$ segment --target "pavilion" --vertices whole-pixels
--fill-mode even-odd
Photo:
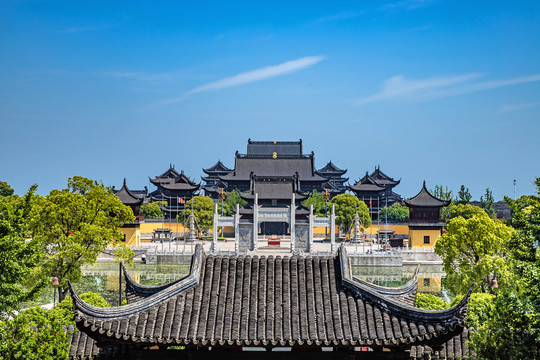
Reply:
[[[119,358],[155,359],[190,358],[212,359],[224,356],[222,351],[227,351],[234,358],[256,358],[363,359],[408,359],[412,353],[428,347],[439,353],[461,336],[464,329],[471,289],[460,303],[450,309],[434,311],[415,308],[394,295],[407,295],[414,289],[414,279],[407,286],[396,289],[372,286],[355,278],[344,247],[340,248],[336,256],[276,257],[205,255],[201,246],[197,246],[192,261],[190,274],[182,279],[155,287],[142,286],[126,276],[128,305],[112,308],[99,308],[86,304],[71,287],[76,325],[80,332],[79,339],[84,336],[92,339],[96,347]],[[250,349],[266,350],[255,355]]]

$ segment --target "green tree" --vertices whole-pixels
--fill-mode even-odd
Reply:
[[[23,198],[13,197],[5,201],[0,201],[0,313],[16,309],[20,302],[31,300],[43,288],[44,282],[35,280],[38,275],[40,262],[44,255],[39,243],[34,239],[26,239],[25,236],[29,234],[28,221],[32,213],[36,196],[34,195],[37,185],[33,185]]]
[[[453,204],[448,207],[448,215],[447,220],[452,219],[460,216],[466,219],[469,219],[475,215],[481,214],[486,212],[482,208],[469,204]]]
[[[73,317],[74,310],[71,297],[67,297],[49,311],[39,307],[28,309],[10,318],[6,318],[0,322],[0,359],[48,359],[52,360],[67,359],[70,345],[67,326],[76,324]],[[110,307],[106,300],[97,293],[85,293],[80,295],[81,299],[91,305],[101,307]]]
[[[230,192],[225,194],[228,196],[226,198],[223,204],[227,206],[229,210],[224,214],[227,216],[231,215],[235,208],[236,210],[236,208],[237,203],[240,207],[246,206],[248,202],[246,200],[242,199],[240,195],[240,191],[236,189],[235,189]]]
[[[8,196],[13,195],[14,191],[8,183],[3,181],[0,181],[0,198]]]
[[[493,310],[490,317],[478,328],[473,337],[474,348],[479,358],[512,359],[523,359],[536,358],[538,346],[540,342],[540,250],[539,246],[540,234],[540,178],[536,178],[535,182],[537,194],[524,196],[516,200],[506,197],[505,200],[513,211],[512,224],[516,230],[508,245],[510,256],[509,261],[515,274],[517,289],[502,287],[499,295],[495,298]]]
[[[209,197],[205,196],[196,196],[186,202],[183,210],[179,216],[179,220],[185,217],[186,221],[185,226],[189,226],[189,216],[192,210],[192,208],[196,221],[196,225],[201,231],[205,232],[209,230],[213,225],[213,220],[214,208],[215,204],[213,200]]]
[[[357,211],[360,219],[360,226],[364,228],[371,226],[371,221],[367,205],[356,197],[350,194],[341,194],[334,197],[329,204],[330,208],[332,204],[335,205],[336,224],[340,226],[345,233],[349,233],[354,223],[354,218]]]
[[[314,213],[317,216],[325,216],[327,208],[326,206],[325,208],[325,202],[324,197],[322,192],[318,192],[317,190],[313,190],[312,192],[307,199],[301,202],[302,205],[310,210],[310,206],[313,205]]]
[[[473,293],[470,298],[468,310],[466,323],[468,327],[472,327],[477,329],[488,321],[492,317],[494,309],[494,302],[496,298],[495,295],[486,293]],[[454,306],[460,302],[463,299],[464,295],[457,295],[451,303],[450,306]]]
[[[460,190],[458,193],[458,198],[456,199],[456,203],[459,204],[469,204],[472,197],[472,196],[470,193],[468,188],[467,188],[463,185],[462,184]]]
[[[3,322],[0,322],[0,358],[5,359],[53,360],[64,359],[68,359],[69,345],[68,334],[65,328],[66,324],[64,317],[58,316],[58,312],[50,311],[38,307],[25,310],[12,319],[7,319]]]
[[[480,207],[492,218],[496,216],[496,214],[494,208],[494,198],[493,198],[491,190],[487,187],[485,195],[480,198]]]
[[[163,214],[160,205],[166,205],[166,201],[157,201],[153,202],[141,205],[140,210],[140,215],[144,216],[145,218],[152,219],[161,219],[163,218]]]
[[[515,231],[501,222],[490,218],[484,213],[480,213],[468,219],[457,217],[448,221],[446,227],[447,233],[442,235],[435,244],[435,252],[441,256],[446,274],[446,284],[449,290],[456,294],[464,294],[473,282],[477,283],[483,292],[489,291],[491,282],[494,278],[498,279],[499,284],[510,287],[512,283],[512,275],[505,257],[507,253],[507,245]]]
[[[415,305],[416,307],[429,310],[442,310],[448,308],[450,305],[440,298],[432,294],[424,293],[418,293],[416,296]]]
[[[390,221],[401,222],[405,221],[409,216],[409,211],[408,207],[404,206],[397,202],[388,207],[384,207],[380,210],[379,214],[379,218],[382,222],[387,219]]]
[[[80,176],[76,176],[68,180],[68,188],[61,190],[52,190],[45,200],[38,214],[33,220],[33,229],[35,238],[39,241],[46,253],[46,259],[43,264],[44,273],[49,277],[57,276],[60,282],[59,291],[60,301],[64,298],[68,289],[67,280],[74,282],[81,280],[81,265],[94,263],[98,255],[110,244],[115,244],[124,237],[118,228],[127,222],[131,222],[135,220],[132,210],[126,206],[113,194],[112,190],[97,182]]]

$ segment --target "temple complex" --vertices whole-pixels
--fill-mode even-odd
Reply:
[[[174,165],[171,164],[168,170],[152,179],[148,180],[158,188],[150,194],[153,201],[166,201],[167,205],[161,207],[163,213],[166,218],[174,219],[181,211],[186,200],[191,199],[201,189],[201,185],[196,183],[185,175],[183,169],[180,173],[175,170]]]
[[[416,196],[404,201],[409,208],[410,213],[409,234],[409,247],[415,248],[422,247],[433,247],[438,237],[442,234],[442,230],[445,223],[440,217],[440,212],[441,208],[449,205],[451,201],[444,201],[437,198],[430,194],[426,187],[425,180],[421,190]]]
[[[204,170],[209,176],[203,179],[205,183],[204,188],[206,193],[216,197],[221,186],[227,192],[236,189],[242,192],[250,190],[250,181],[252,173],[258,176],[267,176],[288,177],[298,174],[299,183],[301,192],[310,192],[314,190],[322,192],[327,187],[333,195],[342,192],[343,183],[349,179],[340,178],[345,172],[337,167],[333,170],[325,166],[327,176],[316,170],[315,165],[314,153],[308,154],[303,154],[302,141],[253,141],[249,138],[247,146],[247,154],[235,153],[235,168],[224,174],[226,168],[220,166],[218,170],[214,169],[217,164],[210,168]]]
[[[393,192],[393,188],[399,184],[401,180],[395,180],[384,173],[380,169],[380,165],[370,174],[366,173],[364,177],[359,180],[349,188],[357,197],[368,205],[372,219],[376,219],[378,215],[379,211],[382,207],[391,206],[393,203],[402,201],[401,196]]]
[[[223,356],[222,350],[235,358],[281,358],[285,357],[304,358],[301,354],[308,352],[310,359],[408,359],[411,355],[428,348],[441,353],[449,343],[454,344],[464,331],[471,288],[461,302],[452,308],[437,311],[423,310],[409,305],[405,299],[415,291],[416,279],[412,279],[406,286],[394,289],[368,284],[353,277],[350,263],[345,248],[341,246],[335,256],[282,257],[206,255],[199,244],[193,256],[190,274],[182,279],[154,287],[137,284],[126,275],[126,293],[128,304],[120,307],[100,308],[87,305],[71,287],[76,325],[80,331],[79,340],[83,335],[97,348],[121,358],[154,359],[191,358],[212,359]],[[249,349],[264,351],[256,353],[244,354]],[[295,352],[288,355],[282,350]]]

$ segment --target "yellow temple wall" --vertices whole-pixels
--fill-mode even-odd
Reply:
[[[436,229],[413,229],[409,230],[409,246],[412,248],[433,248],[438,238],[441,234],[441,230],[438,228]],[[424,244],[424,236],[429,236],[430,240],[429,244]]]
[[[141,241],[140,236],[140,228],[136,227],[125,227],[118,229],[124,234],[125,238],[125,244],[129,246],[139,246]]]
[[[417,287],[417,292],[420,293],[437,293],[441,292],[442,288],[442,281],[441,277],[423,277],[419,276],[418,278]]]

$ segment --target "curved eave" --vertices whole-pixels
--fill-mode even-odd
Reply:
[[[412,294],[416,292],[417,286],[418,276],[420,265],[418,264],[412,276],[407,283],[401,286],[397,287],[389,287],[377,285],[357,278],[353,277],[356,282],[361,286],[365,288],[370,289],[384,296],[402,296]]]
[[[91,317],[95,320],[102,319],[109,319],[119,317],[128,317],[150,308],[159,304],[165,300],[198,285],[200,281],[200,276],[203,264],[204,251],[201,245],[197,244],[193,258],[191,271],[189,275],[171,286],[142,300],[119,307],[107,308],[102,308],[90,305],[82,300],[73,288],[70,282],[68,283],[70,292],[72,296],[76,316],[76,321],[85,321],[85,317]]]
[[[125,184],[124,185],[115,195],[121,200],[124,205],[134,205],[134,206],[143,204],[144,198],[140,198],[136,196],[129,190]]]
[[[121,264],[126,284],[126,293],[130,292],[134,295],[141,298],[145,298],[171,286],[172,286],[190,276],[189,274],[179,279],[163,284],[152,286],[143,285],[134,280],[127,269],[123,261]],[[190,274],[193,266],[193,257],[190,269]]]
[[[168,184],[161,184],[161,187],[166,190],[173,191],[195,191],[200,190],[201,186],[200,184],[196,185],[192,185],[184,183],[172,183]],[[183,185],[185,186],[178,186],[178,184]]]
[[[441,204],[427,204],[415,202],[407,200],[404,200],[404,202],[407,206],[412,207],[416,207],[435,208],[445,207],[449,205],[450,205],[451,201],[442,201]]]
[[[452,324],[463,327],[465,324],[465,319],[467,315],[469,299],[472,293],[473,286],[472,284],[467,293],[460,303],[451,308],[443,310],[426,310],[414,307],[388,298],[384,298],[374,290],[367,287],[352,276],[352,270],[348,260],[347,253],[345,248],[342,244],[339,249],[339,254],[342,279],[342,285],[351,291],[363,297],[368,299],[382,308],[388,310],[401,317],[412,320],[422,322],[434,322]]]

